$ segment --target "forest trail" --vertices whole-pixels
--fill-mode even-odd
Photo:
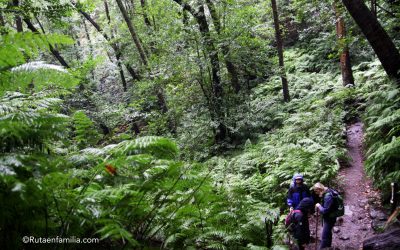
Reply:
[[[373,235],[374,231],[371,225],[372,221],[370,217],[370,202],[377,200],[378,195],[376,191],[372,190],[372,184],[369,178],[367,178],[364,171],[362,142],[363,144],[363,125],[360,121],[347,126],[347,151],[349,159],[349,165],[340,169],[338,179],[340,183],[340,192],[344,195],[345,215],[339,218],[333,231],[333,237],[332,248],[343,250],[361,249],[362,243],[365,239]],[[314,238],[315,236],[315,222],[313,217],[309,224]],[[318,230],[318,240],[321,240],[322,227],[320,222]],[[314,243],[308,245],[307,249],[314,249]]]
[[[339,172],[339,180],[342,180],[342,185],[341,190],[344,195],[345,215],[339,219],[338,225],[334,229],[335,233],[333,239],[333,246],[343,249],[359,249],[364,239],[372,236],[374,232],[371,226],[372,221],[369,215],[370,206],[369,202],[371,198],[376,196],[375,192],[371,190],[372,184],[369,178],[367,178],[364,171],[363,156],[363,125],[360,121],[347,126],[347,152],[350,159],[348,167],[342,168]]]

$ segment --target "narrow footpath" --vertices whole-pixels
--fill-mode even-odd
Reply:
[[[342,249],[360,249],[363,240],[373,235],[374,231],[371,226],[372,221],[370,217],[370,205],[375,201],[379,200],[377,192],[372,189],[372,183],[366,176],[364,171],[363,156],[363,125],[361,122],[357,122],[347,127],[347,146],[349,161],[349,165],[339,171],[339,180],[342,180],[342,185],[341,190],[344,194],[345,214],[342,218],[339,219],[338,224],[334,229],[333,246]]]
[[[349,161],[347,166],[341,166],[338,177],[339,187],[339,191],[344,195],[345,215],[339,218],[333,230],[333,240],[331,249],[340,250],[358,250],[362,248],[362,242],[367,238],[371,237],[374,233],[370,211],[371,206],[379,206],[379,195],[377,191],[373,190],[371,181],[365,174],[363,160],[363,125],[360,121],[347,126],[347,150]],[[315,239],[315,217],[310,220],[311,234]],[[318,246],[321,239],[322,226],[320,221],[318,229]],[[308,244],[306,250],[315,250],[315,242]]]

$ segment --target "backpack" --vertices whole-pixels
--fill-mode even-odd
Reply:
[[[285,226],[287,230],[291,232],[292,231],[293,231],[297,223],[294,221],[293,217],[294,213],[301,213],[301,210],[294,210],[292,211],[286,216],[285,221]]]
[[[331,189],[330,190],[327,194],[327,195],[331,195],[333,198],[333,202],[332,207],[333,207],[329,213],[329,217],[339,217],[344,215],[345,211],[343,199],[341,195],[340,195],[338,191]]]

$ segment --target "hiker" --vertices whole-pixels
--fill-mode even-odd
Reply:
[[[331,247],[332,241],[332,230],[335,224],[337,217],[337,208],[334,203],[334,196],[339,194],[334,190],[329,188],[318,182],[312,188],[317,195],[322,198],[322,206],[319,202],[315,206],[322,215],[323,221],[323,227],[321,239],[321,243],[318,249],[328,248],[326,247]]]
[[[305,246],[304,245],[310,243],[310,230],[309,226],[308,215],[314,211],[314,203],[312,199],[307,197],[302,199],[300,203],[295,210],[292,211],[291,220],[293,224],[292,234],[296,242],[298,250],[304,250]]]
[[[297,209],[297,207],[300,203],[301,200],[307,197],[311,198],[311,196],[310,191],[308,187],[304,182],[303,175],[299,174],[295,174],[292,179],[293,181],[290,186],[289,191],[288,189],[287,203],[290,208],[290,211],[294,210],[292,209]]]

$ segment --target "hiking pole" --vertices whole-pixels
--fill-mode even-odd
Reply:
[[[315,250],[317,250],[318,240],[318,222],[319,214],[319,210],[317,207],[316,214],[316,230],[315,245]]]

